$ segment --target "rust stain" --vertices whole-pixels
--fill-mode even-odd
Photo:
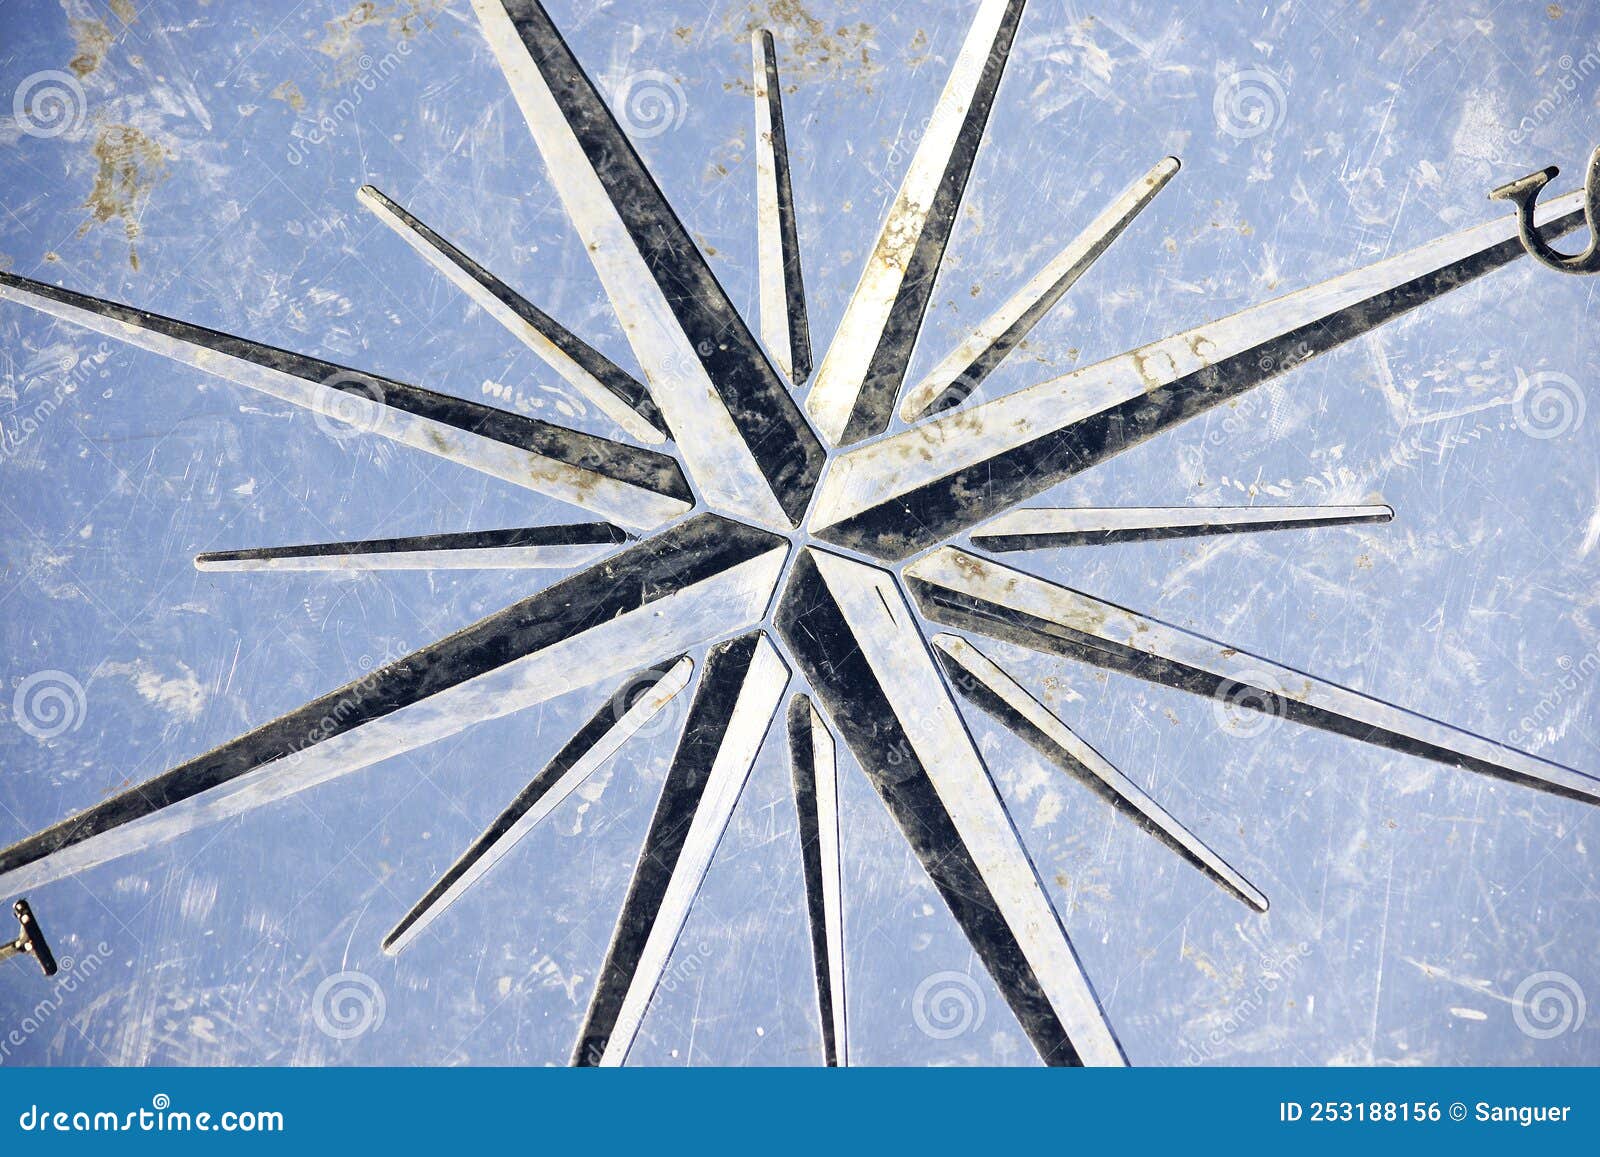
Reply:
[[[1130,355],[1134,366],[1147,392],[1168,385],[1177,375],[1177,367],[1171,354],[1158,343],[1136,350]]]
[[[104,224],[115,218],[121,219],[129,245],[129,260],[134,269],[140,268],[137,252],[132,243],[140,235],[139,217],[156,183],[166,175],[164,150],[140,130],[128,124],[108,124],[100,129],[92,149],[98,165],[92,188],[84,204],[92,216],[78,231],[81,238],[94,224]]]
[[[291,80],[285,80],[268,93],[270,98],[279,100],[285,103],[296,113],[303,111],[306,101],[299,87]]]
[[[99,68],[114,39],[114,35],[106,24],[98,19],[70,18],[69,27],[74,40],[75,54],[69,64],[70,70],[81,79],[88,76]]]
[[[136,23],[138,13],[134,0],[109,0],[109,6],[125,26]]]
[[[919,28],[914,35],[908,47],[906,66],[911,69],[919,68],[929,60],[929,38],[925,30]]]
[[[975,580],[981,580],[987,577],[990,570],[984,561],[974,556],[959,553],[952,556],[952,562],[955,568],[965,577]]]

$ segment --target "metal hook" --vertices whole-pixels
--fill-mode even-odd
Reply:
[[[46,977],[53,976],[58,970],[56,961],[38,926],[37,921],[25,899],[18,899],[13,906],[13,912],[19,923],[19,934],[15,941],[0,944],[0,960],[21,954],[33,955]]]
[[[1489,194],[1490,199],[1509,200],[1517,206],[1520,237],[1526,250],[1545,265],[1562,272],[1577,274],[1600,273],[1600,230],[1595,227],[1600,216],[1600,147],[1590,157],[1585,184],[1585,213],[1591,229],[1591,240],[1587,249],[1577,254],[1564,254],[1553,248],[1536,229],[1534,223],[1534,207],[1539,193],[1559,172],[1558,167],[1552,166],[1492,190]]]

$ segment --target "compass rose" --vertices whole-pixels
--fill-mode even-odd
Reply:
[[[476,567],[577,569],[570,576],[0,852],[0,877],[13,891],[69,875],[568,692],[593,689],[597,711],[387,935],[385,950],[402,953],[527,833],[675,699],[687,703],[681,733],[571,1059],[581,1065],[625,1061],[762,745],[787,739],[800,821],[824,1057],[845,1064],[849,1052],[838,785],[841,744],[855,757],[1045,1063],[1121,1065],[1127,1058],[958,705],[961,699],[1092,788],[1251,909],[1265,912],[1269,899],[1219,853],[1127,778],[997,662],[993,640],[1090,664],[1572,800],[1600,802],[1600,780],[1031,573],[1015,558],[1067,546],[1389,521],[1388,506],[1067,508],[1031,503],[1063,481],[1524,255],[1524,234],[1546,245],[1585,222],[1583,194],[1569,194],[1500,218],[1107,360],[1009,393],[984,397],[983,381],[1179,172],[1176,159],[1160,159],[921,381],[906,375],[1025,2],[983,0],[836,331],[814,367],[774,42],[753,38],[760,272],[760,325],[747,324],[544,8],[533,0],[473,0],[484,33],[643,372],[642,380],[601,354],[379,189],[364,187],[360,202],[611,420],[616,436],[602,437],[2,272],[0,296],[590,512],[592,522],[206,553],[196,565],[218,571]]]

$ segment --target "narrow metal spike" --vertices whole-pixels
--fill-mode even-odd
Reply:
[[[907,566],[905,573],[924,615],[936,622],[1075,659],[1244,707],[1270,713],[1386,748],[1441,762],[1583,802],[1600,803],[1600,779],[1573,770],[1133,611],[954,548],[941,548]]]
[[[934,661],[913,612],[891,576],[879,569],[810,547],[800,552],[777,614],[777,627],[801,668],[1043,1060],[1048,1064],[1125,1065],[1126,1061],[1061,922]]]
[[[1044,756],[1085,783],[1225,888],[1261,913],[1269,910],[1266,896],[1084,740],[978,648],[956,635],[938,634],[931,640],[953,686]]]
[[[780,369],[795,387],[804,383],[810,375],[812,357],[801,264],[797,223],[775,45],[771,32],[763,30],[753,33],[759,294],[762,339]]]
[[[332,421],[387,438],[592,511],[629,528],[651,529],[689,510],[694,497],[676,460],[668,455],[595,436],[134,308],[0,272],[0,297],[309,409]]]
[[[1025,0],[983,0],[945,87],[923,131],[915,153],[842,320],[824,357],[805,405],[820,431],[834,445],[844,445],[880,432],[887,427],[933,288],[1021,16]]]
[[[590,563],[628,538],[619,528],[603,522],[441,534],[201,553],[195,559],[196,568],[203,571],[318,571],[416,569],[511,569],[566,568]]]
[[[1252,532],[1390,522],[1394,514],[1392,507],[1381,504],[1341,506],[1269,507],[1029,508],[1013,510],[986,523],[972,533],[972,543],[991,551],[1003,552]]]
[[[377,188],[367,184],[358,191],[357,200],[479,306],[527,346],[583,396],[632,437],[647,444],[661,444],[671,433],[645,386],[597,350],[520,295]]]
[[[911,423],[928,412],[941,412],[962,404],[1003,361],[1180,170],[1179,159],[1168,156],[1120,194],[1089,226],[947,356],[924,380],[907,393],[901,407],[901,417]]]
[[[826,455],[821,443],[622,129],[540,3],[535,0],[472,0],[478,19],[545,161],[548,175],[585,247],[701,494],[712,507],[735,511],[769,529],[798,524],[807,509]]]
[[[1526,254],[1513,217],[1493,221],[1067,375],[926,421],[842,455],[821,482],[812,521],[821,538],[883,558],[900,558],[936,544],[1122,451]],[[1545,236],[1557,237],[1584,223],[1582,193],[1556,199],[1544,207]]]
[[[711,649],[610,944],[573,1057],[575,1066],[621,1066],[633,1044],[666,966],[788,684],[789,671],[764,632],[757,631]]]
[[[641,667],[754,622],[764,615],[788,548],[786,539],[712,515],[702,515],[671,528],[437,642],[375,668],[341,688],[0,851],[0,885],[15,892],[163,842],[200,826],[276,800],[492,719]]]
[[[807,696],[798,694],[790,702],[788,728],[820,1019],[824,1061],[829,1066],[848,1066],[842,887],[842,864],[836,748],[832,735]]]
[[[391,955],[400,953],[578,787],[609,760],[631,736],[676,697],[688,683],[694,664],[688,656],[632,676],[596,713],[396,925],[382,941],[383,950]]]

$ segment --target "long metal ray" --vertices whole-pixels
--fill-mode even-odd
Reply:
[[[196,568],[203,571],[313,571],[417,569],[519,569],[576,567],[595,560],[628,538],[619,528],[603,522],[453,533],[201,553],[195,559]]]
[[[810,375],[812,357],[784,115],[774,40],[769,30],[753,32],[759,291],[761,336],[770,354],[793,385],[802,385]]]
[[[1133,611],[954,548],[942,548],[910,564],[904,572],[924,614],[937,622],[1083,661],[1198,694],[1207,695],[1374,744],[1586,802],[1600,803],[1600,779],[1573,770]]]
[[[366,185],[359,190],[357,200],[478,305],[527,346],[583,396],[631,436],[647,444],[661,444],[669,434],[665,421],[645,387],[604,355],[523,297],[374,186]]]
[[[826,353],[805,406],[825,438],[838,446],[877,434],[887,427],[909,362],[1021,16],[1026,0],[983,0],[945,87],[930,118],[842,320]]]
[[[1124,1065],[1125,1060],[1062,924],[928,650],[910,606],[887,572],[808,547],[797,559],[777,615],[778,628],[834,723],[862,766],[1038,1052],[1047,1064]]]
[[[807,696],[797,694],[790,702],[788,728],[818,1000],[824,1061],[827,1066],[848,1066],[848,1044],[843,927],[842,864],[836,748],[833,736]]]
[[[367,433],[380,435],[518,485],[572,503],[633,529],[651,529],[689,510],[694,498],[675,459],[665,454],[605,439],[145,311],[0,272],[0,299],[12,301],[308,409]]]
[[[1010,511],[984,524],[972,533],[972,542],[990,551],[1003,552],[1252,532],[1388,522],[1393,519],[1393,508],[1383,504],[1275,507],[1027,508]]]
[[[541,5],[533,0],[472,0],[480,22],[545,161],[547,171],[597,271],[678,446],[706,502],[771,527],[800,523],[826,457],[823,447],[633,147]]]
[[[382,942],[384,952],[398,954],[514,847],[527,834],[620,749],[623,743],[687,687],[694,664],[688,656],[684,656],[631,678],[597,712],[389,932]]]
[[[900,412],[904,421],[914,421],[929,411],[939,412],[956,407],[966,400],[1108,248],[1181,168],[1177,158],[1168,156],[1120,194],[1091,224],[946,357],[927,377],[905,395]]]
[[[1508,217],[1433,242],[1419,248],[1062,377],[977,405],[955,411],[844,454],[822,481],[812,521],[823,538],[884,558],[898,558],[933,545],[1115,454],[1524,255],[1515,218]],[[1558,237],[1584,222],[1583,194],[1571,194],[1545,205],[1545,236]]]
[[[757,631],[711,649],[677,751],[663,788],[574,1052],[574,1065],[621,1065],[630,1050],[789,682],[789,671],[764,631]]]
[[[787,539],[715,516],[704,514],[667,530],[435,643],[425,646],[250,732],[0,851],[0,882],[15,891],[68,875],[413,749],[481,722],[645,666],[759,620],[764,615],[788,548]]]
[[[936,653],[951,682],[974,703],[1031,745],[1035,750],[1087,784],[1120,811],[1135,818],[1147,830],[1232,893],[1262,913],[1270,907],[1265,895],[1078,735],[983,652],[957,635],[941,634],[932,638]]]

